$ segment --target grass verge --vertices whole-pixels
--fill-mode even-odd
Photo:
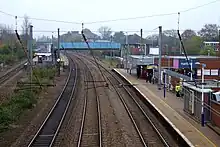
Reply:
[[[30,88],[30,84],[26,84],[24,83],[29,83],[29,79],[28,79],[21,83],[16,85],[16,88],[11,96],[8,101],[0,105],[0,133],[5,131],[9,129],[12,124],[16,122],[25,110],[32,109],[37,102],[38,97],[42,90],[46,89],[47,87],[46,85],[52,84],[55,77],[55,72],[56,72],[55,68],[38,68],[33,70],[33,71],[37,76],[39,80],[43,85],[41,89],[39,85],[33,85],[32,91]],[[36,81],[33,77],[33,83],[36,83]]]

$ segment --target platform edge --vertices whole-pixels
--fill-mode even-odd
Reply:
[[[151,105],[155,108],[155,109],[167,122],[168,123],[172,126],[174,130],[178,133],[189,146],[194,147],[194,146],[184,134],[170,121],[158,108],[154,105],[152,101],[143,94],[137,87],[138,86],[132,85],[134,84],[130,82],[125,76],[120,73],[117,69],[113,68],[114,71],[116,72],[124,79],[130,84],[144,97],[150,104]]]

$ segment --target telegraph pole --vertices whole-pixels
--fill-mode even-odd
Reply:
[[[31,93],[32,91],[32,76],[33,72],[32,68],[33,62],[32,47],[33,41],[33,26],[31,25],[28,27],[30,28],[29,32],[30,30],[29,35],[30,33],[29,42],[29,52],[30,66],[30,83]]]
[[[220,58],[220,29],[218,31],[219,39],[219,43],[218,46],[219,44],[218,49],[218,55]]]
[[[54,51],[53,38],[53,32],[52,32],[51,45],[51,52],[52,60],[52,64],[54,64]]]
[[[162,49],[162,26],[159,26],[159,60],[158,64],[159,68],[159,73],[158,78],[159,82],[158,80],[159,84],[158,82],[159,86],[158,89],[161,89],[161,63]]]
[[[58,76],[60,76],[60,29],[58,27],[58,57],[57,61],[58,63],[57,62],[58,66]]]
[[[127,44],[126,51],[126,69],[128,73],[128,52],[129,48],[128,41],[128,33],[126,36],[126,46]]]
[[[180,17],[180,12],[178,12],[178,29],[179,31],[179,27]],[[181,46],[182,48],[181,44],[181,40],[179,43],[180,53],[180,55],[182,55],[182,51]]]
[[[113,50],[112,45],[113,37],[112,34],[110,39],[111,47],[111,64],[112,66],[113,56]]]
[[[143,51],[143,30],[142,29],[140,30],[141,38],[140,43],[141,47],[141,51]]]

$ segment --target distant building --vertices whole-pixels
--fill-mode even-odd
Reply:
[[[218,51],[219,49],[219,42],[212,42],[204,41],[203,44],[204,42],[204,46],[209,46],[213,47],[215,51]]]
[[[150,48],[149,51],[149,55],[159,55],[159,48]]]
[[[51,43],[47,42],[37,42],[36,44],[37,50],[35,51],[40,52],[46,53],[51,52]]]

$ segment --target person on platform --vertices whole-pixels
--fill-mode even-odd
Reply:
[[[175,88],[176,96],[176,97],[180,97],[181,95],[181,87],[179,82],[178,82]]]
[[[149,75],[147,71],[146,73],[146,82],[150,81],[149,80]]]
[[[137,78],[140,78],[140,69],[141,68],[137,67]]]
[[[153,75],[150,71],[149,76],[149,81],[151,84],[152,80],[152,77]]]

